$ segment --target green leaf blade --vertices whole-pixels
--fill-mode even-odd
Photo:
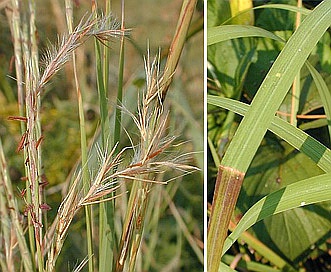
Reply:
[[[284,40],[279,37],[271,32],[268,31],[258,27],[246,25],[223,25],[221,26],[220,26],[208,28],[207,40],[207,44],[208,46],[214,44],[224,41],[237,38],[250,37],[263,37],[272,39],[276,40],[280,42],[284,42]]]
[[[326,1],[321,4],[310,14],[306,18],[297,30],[291,37],[271,68],[253,100],[250,108],[241,123],[229,147],[228,151],[225,155],[222,164],[235,168],[242,172],[246,171],[275,113],[285,96],[295,76],[320,38],[329,26],[331,21],[331,2]]]
[[[259,201],[247,211],[235,229],[226,240],[223,249],[223,255],[238,238],[242,233],[259,221],[269,216],[302,206],[331,200],[331,185],[330,181],[331,177],[331,173],[328,173],[293,183],[274,192],[263,198]]]
[[[322,101],[327,120],[329,132],[329,136],[331,137],[331,94],[326,83],[320,73],[319,73],[307,60],[306,65],[310,72],[313,78],[320,96]]]
[[[331,172],[331,150],[315,139],[303,131],[276,116],[275,115],[268,129],[272,132],[284,140],[292,146],[312,159],[323,171],[327,172]],[[217,96],[207,95],[207,103],[212,105],[221,107],[225,109],[230,110],[236,113],[241,115],[245,115],[248,110],[250,106],[244,103],[234,100]]]

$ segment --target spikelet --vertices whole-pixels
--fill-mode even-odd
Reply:
[[[70,59],[74,50],[76,49],[90,37],[92,36],[104,43],[114,38],[118,38],[124,35],[129,35],[130,30],[126,30],[120,29],[120,25],[117,21],[111,14],[106,16],[105,15],[101,15],[95,18],[95,14],[91,14],[87,19],[83,17],[72,33],[65,35],[61,38],[58,38],[58,42],[57,45],[51,45],[45,52],[42,59],[44,70],[38,82],[37,91],[38,94],[49,81]]]

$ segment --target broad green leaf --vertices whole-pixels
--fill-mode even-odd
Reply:
[[[212,27],[207,29],[207,46],[217,43],[232,39],[238,38],[249,37],[263,37],[272,39],[276,40],[280,42],[284,42],[282,39],[274,34],[273,33],[261,28],[253,26],[235,25],[221,25],[223,26]]]
[[[227,41],[210,46],[208,52],[208,59],[209,63],[213,68],[213,73],[208,76],[216,81],[217,81],[217,87],[221,86],[221,90],[224,96],[238,99],[242,94],[243,83],[245,80],[247,72],[250,66],[255,60],[255,41],[248,39],[243,40],[235,40]],[[226,147],[233,135],[236,128],[234,120],[235,115],[230,113],[226,115],[213,115],[208,117],[208,122],[209,134],[214,144],[217,143],[216,147],[218,154],[223,154]]]
[[[250,101],[254,96],[266,75],[272,64],[281,50],[282,45],[270,39],[258,39],[256,49],[256,59],[250,66],[245,79],[244,87],[246,98]],[[323,106],[320,95],[318,94],[318,90],[313,82],[311,74],[307,67],[304,65],[300,71],[300,88],[301,86],[300,106],[297,114],[307,114]],[[280,112],[284,113],[284,120],[289,119],[289,115],[285,114],[291,112],[292,104],[292,93],[288,92],[279,109]],[[319,66],[321,61],[319,61],[321,53],[320,55],[315,47],[312,54],[309,58],[309,62],[315,67]],[[292,31],[278,31],[274,33],[285,40],[291,35]],[[323,36],[328,36],[326,32]],[[320,42],[317,47],[320,47]],[[323,70],[319,72],[322,74]],[[328,99],[323,101],[329,101]]]
[[[323,173],[312,160],[308,159],[304,154],[296,152],[293,148],[269,134],[268,134],[253,161],[247,173],[237,204],[238,211],[242,214],[262,197],[283,187],[299,180],[319,175]],[[253,231],[258,239],[282,256],[292,260],[298,257],[314,243],[323,237],[329,230],[330,222],[325,215],[328,212],[324,212],[324,218],[320,213],[315,213],[309,210],[315,208],[315,210],[324,210],[322,206],[310,206],[300,209],[294,209],[267,219],[253,226]],[[302,237],[298,243],[298,233]],[[301,223],[305,220],[305,224]]]
[[[215,147],[215,149],[217,149],[222,138],[223,126],[225,122],[223,121],[227,118],[227,114],[224,112],[219,111],[218,109],[212,106],[208,106],[208,111],[212,112],[214,112],[207,115],[208,133],[208,137]],[[235,130],[237,128],[231,128],[231,130]],[[216,151],[216,155],[218,152]]]
[[[256,57],[256,61],[253,62],[249,68],[244,84],[244,89],[248,100],[252,100],[257,91],[264,79],[279,53],[281,48],[278,47],[274,40],[268,39],[258,39],[257,42]]]
[[[257,52],[257,61],[252,64],[249,69],[244,86],[246,97],[249,101],[253,98],[258,88],[271,66],[279,51],[273,48],[275,45],[274,41],[266,40],[263,42],[258,41]],[[303,66],[300,72],[300,83],[301,91],[300,89],[299,109],[297,114],[303,115],[311,113],[313,111],[323,107],[322,100],[312,78],[311,74],[306,66]],[[292,102],[292,92],[288,92],[278,110],[283,115],[278,115],[285,120],[290,120],[289,112],[291,112]],[[317,60],[317,55],[309,57],[309,62],[312,62],[314,66],[318,65]],[[265,47],[261,47],[261,45],[268,45]]]
[[[211,0],[207,0],[207,26],[210,27],[214,26],[219,25],[231,17],[231,11],[230,6],[228,1]]]
[[[251,25],[254,23],[254,19],[253,4],[252,0],[231,0],[229,1],[230,5],[232,18],[232,24],[245,25]],[[242,16],[236,16],[239,12]],[[247,12],[243,13],[242,12],[243,10],[247,10]]]
[[[304,260],[305,256],[305,253],[312,251],[315,245],[324,242],[328,233],[330,232],[330,226],[331,224],[330,217],[331,212],[329,204],[322,205],[321,203],[306,206],[302,208],[296,208],[267,218],[253,226],[253,231],[260,240],[267,244],[273,249],[280,254],[296,264]]]
[[[223,249],[223,255],[238,238],[240,234],[255,224],[255,223],[272,215],[280,213],[285,211],[315,203],[319,203],[331,200],[331,185],[330,181],[331,177],[331,173],[328,173],[303,180],[293,183],[274,192],[264,197],[248,210],[242,218],[235,229],[226,240]]]
[[[314,111],[323,106],[322,102],[315,84],[314,84],[312,76],[309,70],[305,64],[302,68],[300,73],[301,77],[301,84],[300,82],[301,87],[300,104],[298,114],[301,114],[306,115]],[[307,61],[308,63],[308,61],[315,66],[318,66],[317,57],[315,54],[312,54]],[[292,94],[288,94],[288,99],[290,102],[290,95]]]
[[[297,0],[276,0],[277,5],[273,4],[269,5],[262,5],[255,8],[259,10],[257,12],[255,25],[273,32],[274,31],[283,31],[288,30],[292,31],[294,26],[295,18],[295,13],[297,10],[295,6],[297,5]]]
[[[208,47],[208,59],[209,63],[213,65],[214,69],[214,75],[221,86],[223,94],[227,97],[235,98],[236,97],[240,97],[241,93],[242,86],[251,63],[255,61],[255,44],[253,40],[239,40],[226,41],[222,43],[213,45]]]
[[[267,134],[260,147],[246,175],[242,189],[243,189],[243,193],[238,200],[238,205],[242,211],[246,210],[250,207],[262,197],[270,193],[299,180],[323,174],[324,172],[316,166],[314,162],[302,153],[298,152],[293,148],[273,135]],[[244,197],[250,198],[249,200]]]
[[[256,257],[260,258],[260,256],[279,268],[287,271],[291,271],[292,269],[291,265],[283,258],[281,257],[272,250],[271,250],[267,244],[263,243],[248,231],[243,232],[238,240],[239,244],[244,242],[249,247],[253,249],[256,253]],[[228,229],[232,231],[236,227],[231,224]]]

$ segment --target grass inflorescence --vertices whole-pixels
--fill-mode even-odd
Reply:
[[[154,230],[164,203],[176,211],[171,198],[173,194],[170,186],[169,193],[161,187],[176,179],[180,180],[199,169],[191,163],[192,153],[181,150],[183,146],[169,127],[171,123],[169,105],[165,105],[165,98],[177,66],[196,1],[183,2],[180,18],[185,18],[176,31],[168,61],[162,70],[160,53],[151,59],[149,49],[144,60],[145,85],[134,98],[135,104],[132,109],[122,101],[125,96],[123,80],[125,40],[132,31],[124,27],[124,21],[118,22],[107,7],[107,14],[102,13],[94,1],[91,14],[85,14],[73,28],[72,1],[65,2],[68,33],[58,37],[56,42],[50,43],[39,57],[39,43],[36,22],[37,9],[34,0],[23,3],[13,0],[8,7],[8,15],[13,39],[19,114],[9,116],[7,120],[20,123],[21,135],[15,151],[22,157],[25,174],[21,179],[25,186],[20,185],[16,196],[8,171],[9,167],[4,154],[5,149],[0,141],[0,202],[1,220],[0,237],[3,244],[0,257],[0,268],[5,271],[57,271],[68,253],[66,246],[72,235],[81,235],[86,243],[80,253],[80,260],[72,271],[80,271],[86,268],[90,271],[136,271],[145,229]],[[46,90],[55,75],[62,76],[61,71],[71,63],[72,67],[72,76],[76,92],[75,103],[78,109],[78,125],[80,132],[80,156],[66,182],[53,186],[46,177],[45,163],[48,159],[43,150],[49,139],[43,117],[45,104],[50,102]],[[95,40],[95,54],[100,122],[96,129],[94,138],[87,137],[86,128],[88,124],[85,117],[87,93],[80,77],[77,61],[78,51],[85,47],[90,39]],[[117,107],[109,108],[109,52],[114,54],[111,41],[121,40],[118,76]],[[56,203],[48,197],[58,188],[63,192],[62,199]],[[177,211],[176,215],[193,248],[194,242]],[[125,115],[130,117],[129,127],[125,127],[121,120]],[[153,208],[157,210],[151,226],[146,220],[150,219]],[[157,200],[158,207],[150,207],[156,200],[155,195],[165,197]],[[202,249],[197,246],[194,251],[200,257]],[[78,232],[74,224],[81,219],[81,223]],[[153,260],[149,257],[145,266],[150,267]],[[154,241],[149,247],[156,249]],[[70,261],[77,263],[77,258]]]

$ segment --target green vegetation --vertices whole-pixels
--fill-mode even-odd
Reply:
[[[329,271],[330,223],[330,203],[331,197],[330,170],[330,80],[331,76],[330,55],[330,40],[331,2],[325,1],[312,11],[301,6],[301,1],[278,1],[264,5],[258,1],[239,1],[245,7],[235,6],[236,1],[208,1],[208,26],[207,30],[208,58],[208,138],[209,148],[208,189],[209,201],[213,203],[209,219],[207,247],[208,271],[268,271]],[[216,180],[215,189],[211,186]],[[228,236],[228,227],[232,233]]]

